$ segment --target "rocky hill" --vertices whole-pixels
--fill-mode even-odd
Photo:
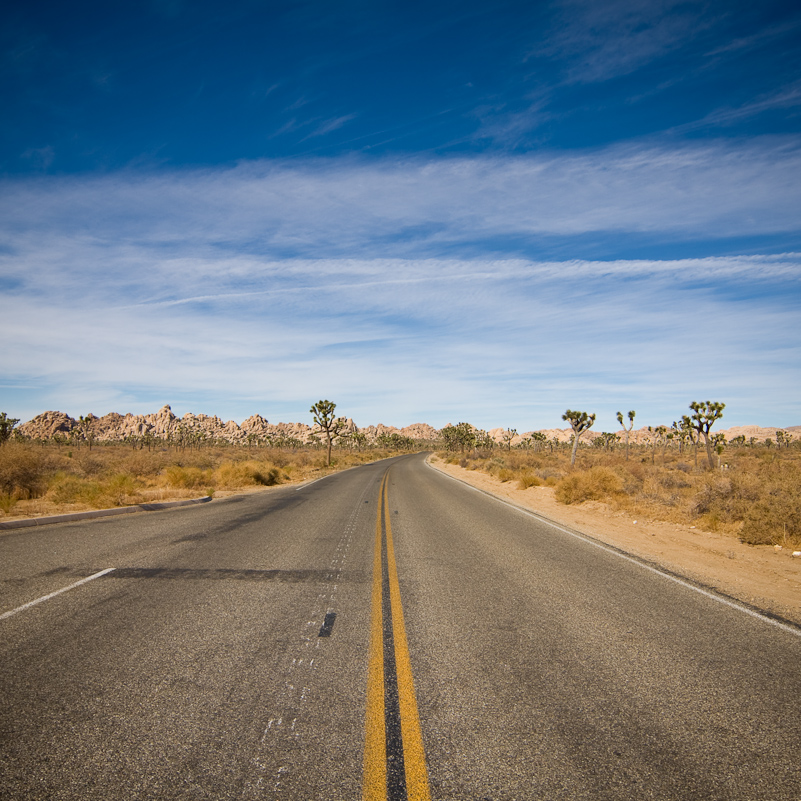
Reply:
[[[77,437],[98,442],[111,442],[168,440],[175,443],[193,444],[204,442],[243,444],[272,443],[276,444],[307,443],[322,435],[320,430],[303,423],[270,423],[260,415],[253,415],[239,424],[232,420],[224,421],[216,416],[188,413],[179,419],[167,404],[155,413],[142,415],[110,413],[101,417],[90,415],[81,422],[62,412],[48,411],[21,425],[18,430],[23,435],[34,440]],[[396,434],[419,441],[434,441],[441,431],[425,423],[417,423],[401,428],[381,424],[358,428],[351,419],[346,419],[344,431],[349,434],[360,433],[365,435],[367,442],[373,442],[384,436]],[[758,441],[776,438],[777,427],[740,426],[721,430],[728,440],[740,436]],[[519,446],[534,433],[540,433],[549,441],[570,442],[573,430],[554,428],[515,434],[511,446]],[[630,443],[635,444],[648,444],[654,441],[654,432],[645,427],[630,432]],[[504,444],[506,429],[494,428],[487,432],[496,443]],[[592,429],[583,435],[583,442],[590,442],[603,432]],[[801,433],[801,426],[784,429],[796,437]],[[623,430],[615,430],[622,440],[626,437]]]
[[[257,413],[239,424],[232,420],[225,422],[217,416],[188,413],[179,419],[167,404],[155,413],[142,415],[110,413],[101,417],[90,415],[82,420],[76,420],[63,412],[47,411],[18,427],[19,434],[34,440],[48,440],[75,436],[97,442],[115,442],[161,440],[189,444],[201,442],[215,442],[235,444],[264,443],[288,444],[294,442],[307,443],[322,435],[321,429],[302,423],[270,423]],[[382,435],[397,434],[419,440],[435,439],[439,432],[427,424],[417,423],[401,429],[380,424],[359,429],[352,420],[346,418],[343,433],[350,434],[361,432],[372,442]]]

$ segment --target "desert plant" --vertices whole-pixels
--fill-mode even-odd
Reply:
[[[54,472],[53,465],[58,459],[52,456],[47,450],[35,447],[29,444],[11,441],[0,449],[0,492],[11,493],[16,491],[21,499],[39,497],[46,491],[50,475]]]
[[[441,435],[445,443],[445,447],[449,450],[458,450],[462,453],[476,445],[476,431],[471,424],[464,422],[460,422],[454,426],[449,425],[442,429]]]
[[[518,481],[519,489],[527,489],[536,486],[541,486],[542,480],[535,473],[527,472],[521,475]]]
[[[212,485],[213,481],[210,471],[205,471],[197,467],[186,467],[178,465],[171,465],[165,472],[165,477],[168,484],[173,487],[191,489],[205,487]]]
[[[575,463],[576,455],[580,436],[592,427],[596,418],[595,412],[591,414],[581,411],[573,411],[569,409],[562,415],[562,419],[569,422],[574,432],[574,437],[571,458],[571,468]]]
[[[19,494],[15,491],[13,492],[0,492],[0,509],[7,515],[11,513],[19,500]]]
[[[602,448],[606,450],[612,450],[620,438],[617,434],[609,432],[602,432],[600,435],[596,436],[592,443],[595,448]]]
[[[98,418],[91,413],[87,414],[89,415],[83,416],[81,415],[78,422],[78,429],[83,440],[87,442],[90,451],[92,449],[95,439],[94,423]]]
[[[594,467],[587,471],[571,473],[559,482],[555,489],[555,496],[558,501],[565,504],[580,503],[587,500],[603,500],[622,492],[622,483],[619,477],[611,470],[601,467]]]
[[[314,421],[325,434],[327,442],[327,465],[331,466],[331,452],[333,439],[336,438],[345,426],[345,422],[344,418],[334,418],[334,412],[336,408],[336,404],[328,400],[320,400],[311,406],[310,412],[313,416]]]
[[[628,412],[629,426],[625,426],[622,412],[618,411],[616,417],[620,425],[622,426],[625,433],[626,458],[628,461],[629,455],[629,436],[633,426],[634,419],[636,415],[635,411],[632,410]]]
[[[696,429],[693,422],[689,416],[683,415],[678,427],[679,435],[682,441],[686,438],[693,447],[695,468],[697,469],[698,465],[698,446],[700,439],[700,434]]]
[[[10,439],[14,429],[20,421],[16,418],[9,418],[6,412],[0,412],[0,445],[2,445]]]
[[[282,472],[278,467],[265,465],[261,463],[252,461],[242,462],[235,462],[227,461],[219,466],[215,473],[216,484],[221,487],[232,489],[239,487],[256,486],[272,486],[280,483],[282,479]]]
[[[546,436],[540,432],[536,431],[529,434],[528,439],[534,450],[537,451],[540,445],[546,441]]]
[[[690,417],[691,425],[699,435],[703,435],[705,443],[708,460],[709,469],[713,469],[714,465],[712,453],[712,441],[710,437],[710,430],[713,424],[723,416],[724,403],[707,401],[703,402],[697,402],[695,401],[690,404],[690,409],[694,412]]]
[[[53,478],[48,489],[46,497],[55,503],[62,504],[70,504],[79,502],[83,488],[86,482],[80,477],[74,474],[69,473],[59,472]]]

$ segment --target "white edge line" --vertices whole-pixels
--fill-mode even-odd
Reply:
[[[801,630],[755,610],[747,606],[720,595],[679,577],[667,571],[654,566],[641,559],[626,554],[613,546],[608,545],[580,532],[574,531],[544,516],[474,486],[433,466],[426,460],[427,466],[438,473],[513,509],[569,535],[674,582],[706,597],[772,625],[801,638]]]
[[[329,477],[335,473],[332,473],[325,476],[320,477],[309,482],[303,484],[295,489],[295,491],[299,491],[305,489],[313,484],[323,480]]]
[[[16,614],[41,603],[70,590],[112,572],[116,568],[107,568],[88,577],[80,580],[68,586],[46,595],[0,615],[0,620],[6,619]]]

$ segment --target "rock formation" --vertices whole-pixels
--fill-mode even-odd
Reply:
[[[233,419],[225,422],[217,416],[189,413],[178,419],[169,405],[165,405],[157,413],[141,415],[110,413],[101,417],[88,415],[93,442],[148,442],[162,440],[181,445],[217,442],[233,444],[279,444],[308,443],[315,437],[324,439],[324,434],[318,427],[300,423],[283,423],[271,424],[259,414],[252,415],[239,426]],[[17,428],[21,435],[34,440],[44,440],[73,437],[80,440],[87,439],[80,423],[62,412],[47,411]],[[418,440],[435,439],[438,434],[437,430],[425,424],[415,424],[402,429],[381,425],[359,429],[352,419],[345,418],[342,433],[346,435],[362,431],[370,442],[382,434],[398,433]]]
[[[303,423],[270,423],[259,414],[254,414],[239,425],[232,419],[226,422],[216,416],[188,413],[179,419],[167,404],[155,413],[143,415],[109,413],[100,418],[88,414],[93,442],[152,442],[162,440],[181,445],[189,445],[213,442],[235,444],[278,444],[309,443],[313,437],[325,439],[320,429]],[[62,412],[47,411],[16,429],[24,436],[34,440],[86,438],[79,422]],[[350,419],[346,419],[343,434],[363,433],[370,443],[382,436],[396,434],[420,441],[435,441],[441,432],[426,423],[417,423],[401,428],[379,424],[360,428]],[[769,439],[776,440],[777,427],[739,426],[720,430],[727,440],[740,436],[761,442]],[[570,442],[572,429],[540,429],[547,441]],[[644,445],[652,442],[654,434],[645,427],[630,432],[630,443]],[[504,445],[505,428],[494,428],[486,432],[498,445]],[[522,445],[534,431],[515,435],[512,441],[513,448]],[[602,432],[591,429],[581,439],[588,444]],[[801,431],[801,426],[786,428],[796,439]],[[625,431],[617,430],[621,443],[625,438]]]

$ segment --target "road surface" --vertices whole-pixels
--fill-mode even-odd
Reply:
[[[18,530],[0,535],[0,799],[261,799],[457,799],[461,801],[675,799],[801,800],[801,637],[798,630],[769,621],[467,487],[429,467],[418,454],[355,468],[301,487],[290,486],[188,508]]]

